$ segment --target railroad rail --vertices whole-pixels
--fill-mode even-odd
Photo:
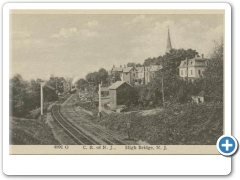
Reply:
[[[89,137],[81,131],[75,127],[68,121],[63,117],[60,111],[60,106],[58,105],[54,105],[52,108],[52,115],[53,117],[67,133],[74,139],[77,144],[84,145],[94,145],[98,144],[98,143]]]
[[[76,110],[74,106],[66,106],[60,110],[63,115],[66,119],[71,118],[71,120],[79,121],[80,119],[81,123],[80,126],[85,130],[89,132],[93,135],[105,142],[106,144],[111,145],[126,145],[126,143],[125,142],[99,127],[90,122],[86,120],[82,117],[80,115]],[[74,98],[74,94],[70,99],[69,97],[68,103],[72,103],[71,102]],[[68,112],[72,111],[71,112],[71,113]],[[74,114],[74,115],[71,114],[75,113]]]

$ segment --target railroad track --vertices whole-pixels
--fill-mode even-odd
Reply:
[[[60,111],[60,106],[56,105],[54,105],[52,109],[52,115],[53,117],[62,127],[75,141],[77,144],[84,145],[94,145],[98,144],[98,143],[89,137],[81,131],[75,127],[63,117]]]
[[[75,108],[71,107],[75,113],[75,114],[79,120],[80,118],[82,122],[85,122],[81,124],[87,129],[92,132],[97,136],[101,138],[102,140],[111,145],[125,145],[127,144],[120,139],[116,137],[104,130],[93,124],[89,124],[89,122],[88,122],[80,116],[78,112],[77,112]]]
[[[65,107],[61,109],[62,114],[66,116],[65,117],[66,119],[71,118],[71,120],[79,121],[79,120],[81,121],[81,125],[80,126],[85,130],[89,132],[93,135],[105,142],[106,144],[111,145],[126,145],[126,143],[120,139],[116,137],[104,130],[86,120],[82,117],[79,114],[74,107],[75,106],[65,106]],[[68,102],[71,103],[71,100],[75,99],[74,98],[74,94],[69,100]],[[74,116],[73,114],[74,112]],[[69,113],[70,112],[72,113]]]

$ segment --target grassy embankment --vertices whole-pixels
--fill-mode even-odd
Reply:
[[[210,103],[203,103],[205,104],[193,105],[194,104],[171,105],[163,109],[156,109],[134,112],[124,113],[120,114],[114,113],[107,116],[103,116],[101,121],[96,117],[94,118],[96,123],[100,124],[113,131],[117,131],[121,133],[127,133],[127,121],[131,121],[130,135],[132,139],[144,141],[150,144],[180,145],[182,144],[185,145],[212,145],[216,144],[217,139],[223,134],[223,109],[222,105]],[[87,110],[90,110],[89,106]],[[96,109],[93,111],[96,112]]]
[[[55,139],[49,126],[39,119],[26,119],[22,118],[10,117],[10,144],[13,145],[56,145],[60,143]]]

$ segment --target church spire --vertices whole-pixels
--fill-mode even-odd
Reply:
[[[170,36],[169,27],[168,28],[168,35],[167,40],[166,53],[169,53],[171,49],[172,49]]]

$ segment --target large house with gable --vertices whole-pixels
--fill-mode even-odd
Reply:
[[[184,79],[191,80],[189,81],[194,81],[195,79],[203,77],[203,73],[205,70],[207,66],[208,60],[206,57],[205,59],[203,53],[200,58],[197,54],[194,58],[190,59],[188,59],[182,60],[180,65],[179,68],[179,76]]]

